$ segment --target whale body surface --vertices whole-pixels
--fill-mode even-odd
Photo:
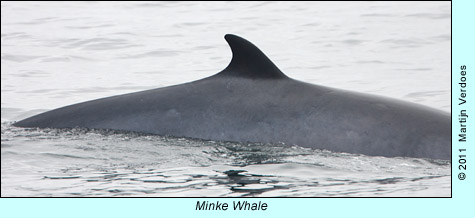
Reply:
[[[12,124],[19,127],[62,128],[88,128],[121,130],[173,136],[225,141],[248,142],[277,143],[335,151],[377,156],[443,159],[449,160],[451,152],[451,127],[450,114],[445,112],[421,105],[379,96],[342,90],[303,82],[287,77],[255,45],[240,37],[228,34],[225,38],[233,51],[233,57],[230,64],[222,71],[210,77],[188,83],[99,99],[55,109]]]

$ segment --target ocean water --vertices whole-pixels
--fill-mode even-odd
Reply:
[[[299,80],[332,87],[392,97],[433,107],[450,113],[450,77],[451,13],[450,2],[143,2],[1,2],[1,196],[95,196],[99,197],[118,196],[138,197],[187,196],[326,197],[451,196],[451,161],[410,158],[386,158],[308,149],[296,146],[209,141],[103,130],[22,129],[11,126],[13,122],[55,108],[88,100],[183,83],[213,75],[226,67],[231,58],[231,52],[223,37],[227,33],[237,34],[256,44],[286,75]]]

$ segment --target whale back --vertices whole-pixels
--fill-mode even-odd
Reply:
[[[31,117],[13,124],[20,127],[65,128],[77,127],[121,130],[212,140],[245,142],[282,143],[320,149],[370,155],[416,157],[443,159],[450,159],[450,114],[421,105],[384,97],[341,90],[299,81],[290,78],[280,71],[265,54],[250,42],[240,37],[228,34],[225,38],[232,50],[233,56],[229,65],[219,73],[207,78],[188,83],[99,99],[76,104],[53,110]]]

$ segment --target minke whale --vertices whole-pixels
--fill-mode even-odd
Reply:
[[[276,143],[342,152],[375,156],[428,158],[449,160],[451,153],[451,121],[450,114],[433,108],[386,97],[337,89],[303,82],[288,77],[260,50],[250,42],[236,35],[227,34],[225,38],[232,50],[232,59],[229,65],[219,73],[203,79],[183,84],[98,99],[68,106],[53,110],[16,122],[12,126],[23,127],[56,128],[87,128],[132,131],[153,134],[221,141]]]

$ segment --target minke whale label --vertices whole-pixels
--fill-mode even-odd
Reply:
[[[275,143],[341,152],[376,156],[428,158],[449,160],[451,152],[451,122],[449,113],[425,106],[381,96],[338,89],[304,82],[293,79],[284,74],[263,52],[250,42],[236,35],[228,34],[224,37],[231,48],[233,56],[229,65],[219,73],[203,79],[183,84],[104,98],[71,105],[46,112],[12,124],[18,127],[60,128],[84,128],[132,131],[152,134],[220,141]],[[322,71],[315,73],[324,74],[334,73]]]
[[[264,211],[268,209],[268,204],[264,202],[261,201],[257,202],[253,202],[245,200],[246,201],[233,201],[232,206],[232,210],[254,211],[258,211],[259,210]],[[195,210],[221,210],[225,211],[228,210],[230,205],[226,202],[222,202],[218,201],[214,202],[204,201],[197,201],[196,205]]]

